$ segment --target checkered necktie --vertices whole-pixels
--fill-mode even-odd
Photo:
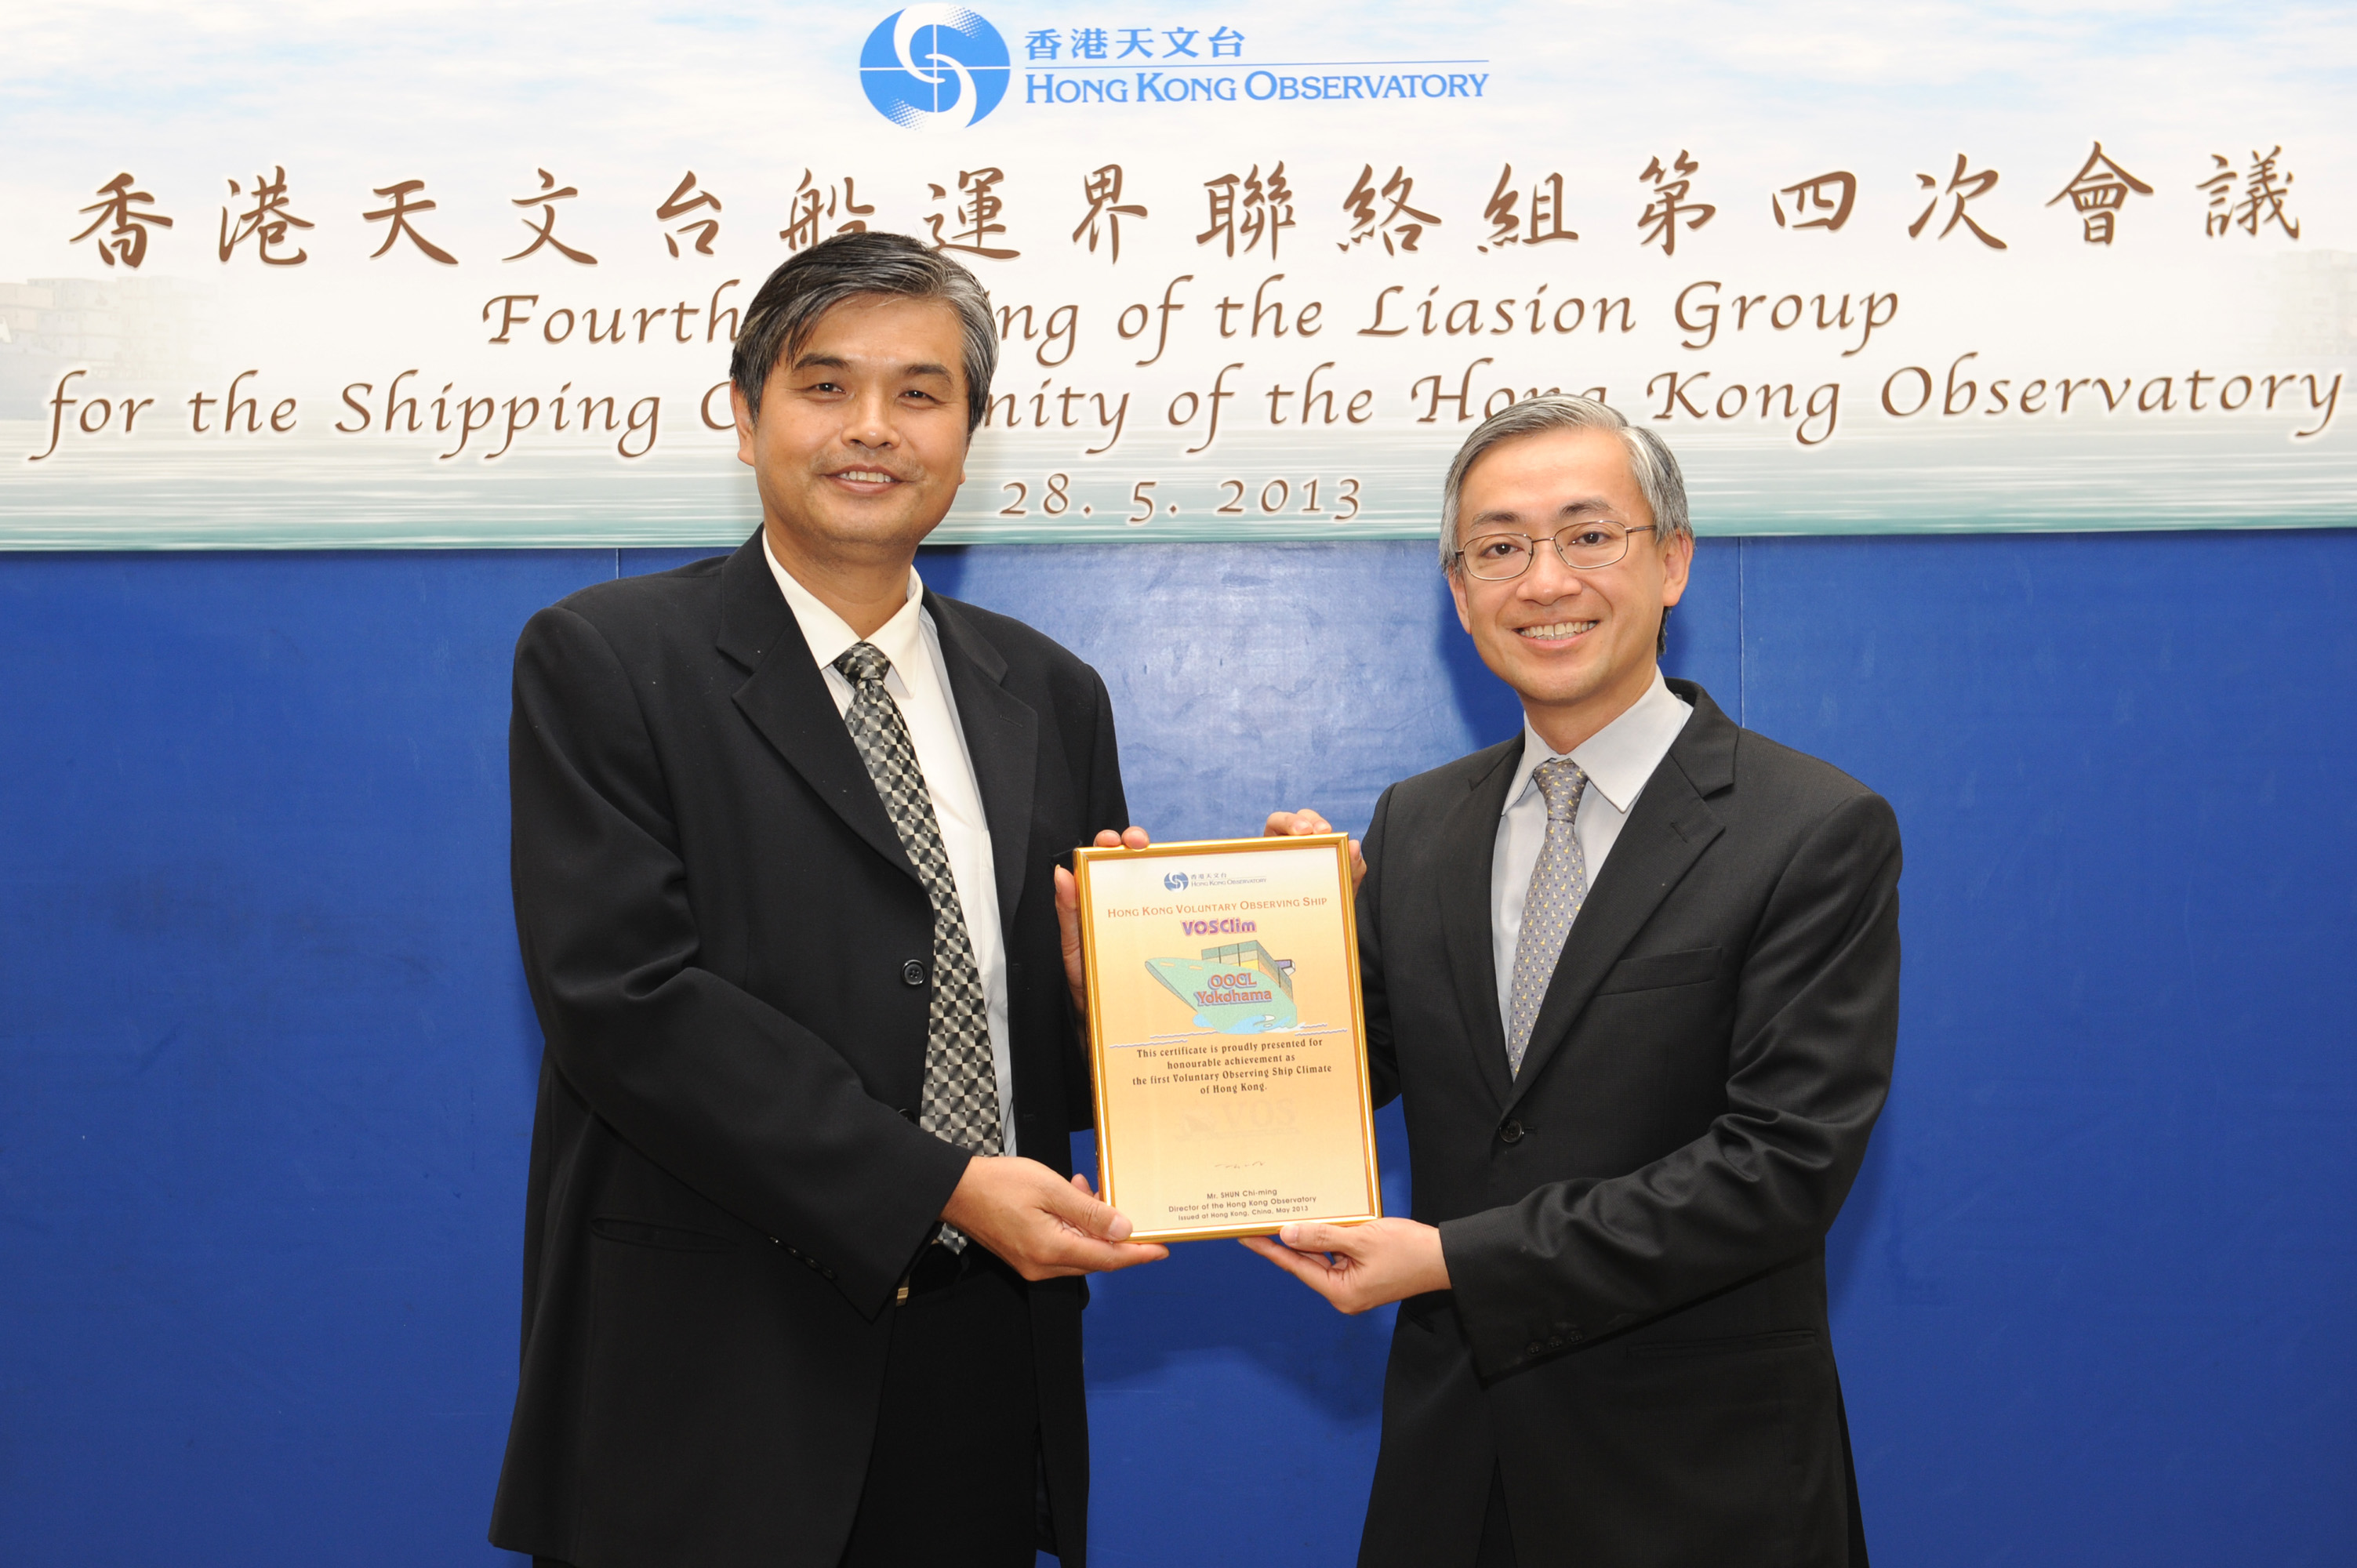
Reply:
[[[855,696],[845,715],[846,725],[931,905],[934,920],[928,1045],[917,1124],[954,1145],[980,1155],[997,1155],[1003,1148],[1003,1132],[984,988],[931,801],[903,715],[884,683],[891,663],[875,646],[861,640],[842,653],[833,664],[855,687]],[[963,1249],[965,1237],[945,1225],[939,1239],[954,1251]]]
[[[1549,817],[1544,847],[1534,867],[1523,905],[1513,968],[1508,1049],[1512,1071],[1518,1075],[1542,1004],[1569,929],[1587,894],[1587,878],[1584,854],[1576,833],[1576,813],[1588,779],[1583,770],[1567,757],[1555,757],[1536,767],[1532,777],[1544,795]]]

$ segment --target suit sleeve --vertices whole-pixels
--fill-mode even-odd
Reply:
[[[1087,838],[1108,829],[1118,833],[1131,824],[1121,774],[1114,718],[1109,693],[1094,670],[1089,671],[1094,698],[1085,789]],[[1067,1024],[1063,1036],[1071,1042],[1066,1056],[1066,1102],[1071,1131],[1087,1131],[1094,1126],[1093,1084],[1084,1023],[1073,1011],[1060,968],[1055,982]],[[1058,862],[1068,871],[1073,860],[1068,847],[1058,852]]]
[[[550,1054],[575,1090],[634,1147],[707,1198],[818,1263],[864,1314],[879,1312],[963,1173],[969,1157],[868,1095],[847,1061],[826,1041],[699,964],[699,935],[661,766],[624,666],[585,618],[558,606],[535,615],[518,642],[511,739],[512,878],[522,960]]]
[[[1368,869],[1357,895],[1356,910],[1362,1009],[1365,1027],[1372,1104],[1380,1107],[1387,1104],[1400,1093],[1400,1080],[1388,997],[1380,917],[1383,852],[1393,789],[1387,788],[1377,803],[1361,849]]]
[[[1725,1109],[1702,1138],[1625,1176],[1551,1183],[1512,1205],[1473,1214],[1440,1227],[1457,1306],[1481,1375],[1493,1378],[1544,1353],[1662,1315],[1820,1247],[1857,1173],[1889,1083],[1898,1019],[1900,839],[1895,817],[1881,798],[1863,793],[1842,801],[1802,843],[1770,897],[1738,978]]]
[[[1090,670],[1094,706],[1088,798],[1092,834],[1108,829],[1119,833],[1130,824],[1121,771],[1114,711],[1109,694],[1100,676]],[[1069,870],[1069,854],[1064,860]]]

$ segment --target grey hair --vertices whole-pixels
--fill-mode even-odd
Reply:
[[[849,299],[877,295],[945,301],[956,310],[961,322],[969,436],[985,417],[999,349],[986,291],[968,268],[905,234],[866,231],[835,235],[806,249],[776,268],[753,297],[731,357],[730,378],[757,417],[765,383],[778,362],[801,349],[827,311]]]
[[[1674,457],[1654,432],[1631,424],[1622,414],[1601,402],[1578,395],[1551,394],[1517,403],[1484,421],[1466,440],[1452,461],[1445,478],[1439,539],[1440,564],[1444,571],[1454,570],[1461,554],[1458,536],[1461,489],[1467,474],[1479,457],[1506,440],[1558,429],[1599,429],[1617,434],[1628,453],[1631,469],[1655,522],[1657,544],[1693,535],[1683,475]]]

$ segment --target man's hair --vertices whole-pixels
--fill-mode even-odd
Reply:
[[[1504,441],[1558,429],[1598,429],[1615,433],[1626,450],[1633,476],[1653,518],[1657,545],[1692,535],[1684,477],[1674,457],[1654,432],[1632,425],[1619,413],[1601,402],[1577,395],[1553,394],[1518,403],[1484,421],[1467,439],[1452,461],[1445,479],[1439,539],[1440,563],[1445,572],[1456,570],[1461,554],[1458,536],[1462,484],[1478,458]]]
[[[854,232],[827,238],[788,260],[768,277],[751,301],[730,360],[730,378],[757,418],[766,381],[781,359],[791,363],[828,310],[848,300],[882,295],[948,302],[961,319],[969,436],[985,418],[998,349],[986,291],[968,269],[907,235],[887,232]]]

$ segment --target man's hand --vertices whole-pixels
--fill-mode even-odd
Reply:
[[[1308,1284],[1342,1313],[1354,1315],[1417,1294],[1451,1288],[1438,1229],[1411,1220],[1388,1218],[1351,1226],[1314,1223],[1287,1224],[1275,1237],[1241,1237],[1243,1244]]]
[[[1014,1155],[973,1157],[941,1217],[1032,1281],[1119,1269],[1168,1258],[1167,1247],[1126,1241],[1134,1228],[1128,1219],[1095,1197],[1085,1175],[1074,1174],[1069,1186],[1044,1164]]]
[[[1086,1027],[1086,991],[1076,882],[1071,872],[1060,866],[1053,871],[1054,903],[1060,929],[1063,961],[1076,1016]],[[1095,847],[1141,849],[1149,847],[1150,838],[1147,831],[1134,824],[1118,835],[1110,830],[1101,831],[1095,840]]]
[[[1322,834],[1337,831],[1315,810],[1304,809],[1297,811],[1280,811],[1270,814],[1262,835],[1275,837]],[[1359,841],[1351,840],[1349,844],[1354,892],[1364,878],[1367,870]]]

